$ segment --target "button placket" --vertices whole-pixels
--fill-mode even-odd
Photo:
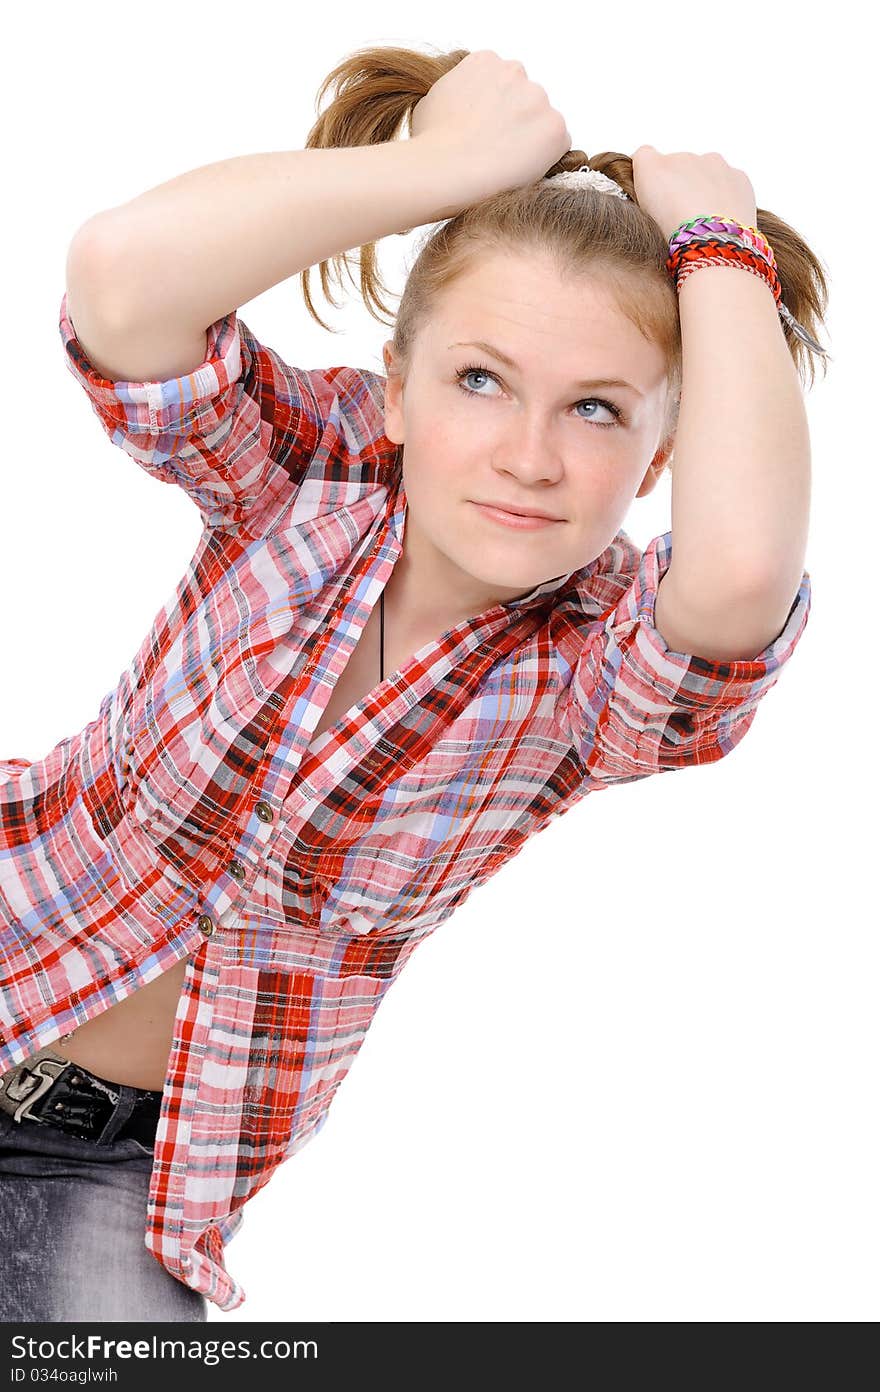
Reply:
[[[239,909],[236,895],[236,901],[223,910],[215,920],[211,913],[203,912],[197,917],[197,928],[206,937],[213,935],[219,929],[229,926],[236,919]],[[267,800],[261,800],[255,807],[257,817],[263,825],[255,838],[257,842],[265,847],[271,837],[270,826],[274,821],[274,812]],[[244,889],[247,879],[247,865],[234,856],[227,865],[227,872]]]

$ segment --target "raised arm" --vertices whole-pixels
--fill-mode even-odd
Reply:
[[[368,146],[274,152],[240,156],[191,170],[89,219],[74,235],[67,262],[68,310],[86,354],[110,379],[163,380],[192,370],[204,360],[206,328],[271,287],[332,256],[393,233],[454,215],[462,205],[451,192],[455,182],[415,138]]]

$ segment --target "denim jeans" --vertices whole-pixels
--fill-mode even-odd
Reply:
[[[100,1138],[75,1135],[25,1117],[21,1122],[0,1111],[0,1321],[206,1321],[207,1300],[166,1271],[144,1244],[146,1209],[153,1159],[152,1150],[132,1137],[112,1140],[116,1118],[120,1127],[130,1114],[139,1089],[115,1084],[121,1096]]]

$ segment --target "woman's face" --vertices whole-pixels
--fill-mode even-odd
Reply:
[[[651,464],[661,442],[667,384],[663,355],[613,304],[610,295],[591,281],[563,282],[549,264],[535,258],[494,254],[447,290],[433,320],[418,337],[408,378],[400,377],[389,340],[383,349],[387,377],[385,407],[386,435],[403,446],[403,475],[408,507],[403,551],[465,608],[512,600],[542,582],[587,565],[612,542],[634,497],[650,492],[664,463]],[[519,531],[490,518],[476,503],[541,510],[557,519],[542,528]],[[630,385],[598,385],[598,379],[618,379]],[[498,351],[472,345],[476,339]]]

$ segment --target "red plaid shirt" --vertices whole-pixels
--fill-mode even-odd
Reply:
[[[383,434],[383,377],[352,367],[297,370],[259,342],[234,312],[209,328],[206,361],[186,377],[151,384],[105,380],[86,359],[62,298],[59,326],[67,361],[110,439],[156,479],[183,487],[201,512],[204,531],[182,579],[93,721],[38,760],[0,760],[0,1071],[4,1071],[188,958],[164,1088],[144,1242],[170,1273],[228,1311],[246,1297],[224,1262],[224,1247],[241,1225],[245,1202],[320,1129],[382,998],[417,945],[540,830],[591,791],[723,757],[741,740],[804,630],[811,600],[807,571],[781,634],[752,660],[714,661],[669,650],[653,623],[656,589],[671,560],[671,533],[655,537],[643,554],[622,531],[594,562],[455,627],[420,649],[307,748],[330,693],[401,553],[407,509],[398,448]]]

